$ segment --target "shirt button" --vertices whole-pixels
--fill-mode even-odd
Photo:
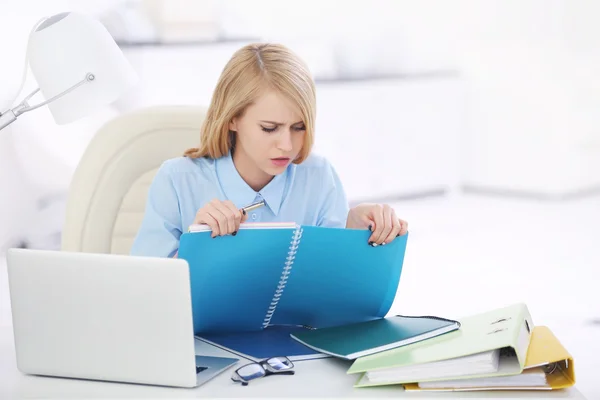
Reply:
[[[254,212],[252,215],[252,219],[255,220],[256,220],[256,215]]]

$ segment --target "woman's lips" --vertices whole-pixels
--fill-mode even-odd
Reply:
[[[290,159],[290,158],[281,157],[279,158],[272,158],[271,160],[274,165],[279,167],[284,166],[285,166],[289,163]]]

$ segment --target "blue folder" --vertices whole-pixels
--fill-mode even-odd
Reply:
[[[371,247],[368,243],[371,231],[307,226],[291,226],[287,228],[241,228],[236,235],[212,238],[209,231],[184,233],[180,239],[179,257],[188,261],[190,272],[194,333],[198,336],[228,333],[260,331],[271,325],[302,325],[314,328],[321,328],[371,320],[383,317],[388,313],[396,294],[402,270],[408,234],[399,237],[384,246]]]
[[[295,340],[291,335],[309,330],[305,328],[290,326],[280,326],[272,325],[267,328],[259,331],[214,333],[203,334],[197,338],[252,361],[257,361],[266,359],[271,357],[284,356],[289,358],[293,361],[301,361],[329,357],[330,356],[310,348]]]

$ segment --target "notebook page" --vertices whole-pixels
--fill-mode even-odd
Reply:
[[[366,377],[370,383],[381,383],[402,381],[405,382],[416,382],[436,378],[449,378],[466,375],[479,374],[487,374],[497,372],[499,366],[500,350],[494,350],[466,356],[445,360],[422,364],[404,366],[381,371],[371,371],[367,372]]]
[[[271,323],[276,324],[298,324],[321,328],[337,326],[366,321],[383,317],[387,314],[396,293],[401,272],[408,234],[397,238],[386,246],[373,247],[368,245],[369,230],[330,228],[304,225],[301,228],[297,251],[294,256],[291,274]]]
[[[298,226],[293,222],[245,222],[240,224],[240,229],[294,229]],[[189,226],[188,232],[207,232],[211,231],[210,225],[202,224],[193,224]]]
[[[216,238],[212,238],[209,231],[185,233],[180,238],[180,258],[187,260],[189,264],[191,292],[195,333],[249,331],[260,330],[270,309],[285,267],[296,229],[240,229],[236,235],[226,235]]]
[[[451,380],[432,382],[425,382],[419,383],[419,387],[425,389],[458,388],[494,387],[544,387],[549,386],[546,379],[546,375],[543,367],[537,367],[522,371],[522,374],[507,376],[497,376],[480,378]]]

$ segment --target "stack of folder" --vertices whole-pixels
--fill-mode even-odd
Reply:
[[[461,319],[459,329],[425,340],[358,358],[353,363],[348,373],[358,375],[356,387],[365,387],[387,385],[401,385],[408,391],[465,391],[488,390],[549,390],[566,388],[575,385],[575,376],[573,358],[547,326],[534,326],[528,309],[523,303],[509,306]]]

